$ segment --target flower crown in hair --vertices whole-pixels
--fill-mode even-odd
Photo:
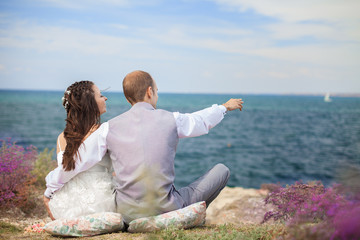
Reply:
[[[69,97],[64,98],[66,97],[62,97],[62,102],[64,106],[64,107],[67,111],[69,105],[68,98]],[[71,92],[72,91],[69,90],[65,91],[65,93],[69,96]]]

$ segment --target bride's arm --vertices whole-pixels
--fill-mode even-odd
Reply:
[[[48,174],[45,179],[47,188],[44,193],[45,197],[49,198],[51,199],[56,191],[57,191],[63,187],[63,185],[69,181],[79,173],[85,171],[89,169],[102,160],[107,151],[106,140],[107,135],[108,131],[108,123],[103,123],[96,134],[95,132],[85,140],[87,144],[86,148],[82,144],[78,151],[79,154],[76,156],[75,162],[75,169],[69,171],[65,171],[60,163],[56,169],[55,169]],[[81,160],[77,157],[78,156],[81,156]]]
[[[77,165],[76,163],[75,169],[70,171],[65,171],[61,165],[59,166],[48,174],[45,179],[46,183],[46,187],[47,187],[45,191],[44,196],[50,199],[53,197],[54,193],[63,187],[63,185],[69,181],[79,173],[88,169],[83,166],[82,167]],[[96,161],[93,165],[89,166],[89,168],[92,166],[96,164]]]
[[[48,198],[45,196],[43,196],[43,199],[45,207],[49,216],[52,220],[56,220],[55,219],[52,214],[49,207],[50,198]]]
[[[88,146],[87,150],[88,154],[86,158],[81,159],[76,159],[75,169],[70,171],[65,171],[62,165],[60,165],[55,169],[48,174],[45,179],[46,181],[46,185],[47,189],[45,191],[44,195],[48,198],[52,198],[55,192],[62,188],[64,184],[69,181],[78,174],[85,171],[89,169],[101,161],[107,151],[106,146],[100,149],[96,150],[92,149],[92,152]]]

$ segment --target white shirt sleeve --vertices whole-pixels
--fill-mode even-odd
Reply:
[[[109,128],[108,122],[105,122],[84,141],[80,146],[78,151],[80,158],[76,157],[75,162],[75,169],[70,171],[65,171],[60,163],[57,168],[50,172],[45,178],[47,190],[46,188],[44,195],[49,198],[52,198],[55,192],[63,187],[64,184],[74,177],[79,173],[85,171],[89,169],[101,161],[107,151],[106,140]],[[57,155],[62,158],[62,152]]]
[[[178,134],[179,138],[194,137],[206,134],[208,133],[210,129],[220,123],[226,113],[226,109],[225,106],[215,104],[211,107],[189,114],[182,114],[178,112],[174,112],[173,114],[176,122]]]

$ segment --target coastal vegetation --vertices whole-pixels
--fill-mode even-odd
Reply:
[[[38,197],[37,193],[45,186],[45,177],[49,171],[55,168],[57,162],[52,160],[53,151],[49,152],[47,148],[39,154],[35,146],[30,146],[26,148],[11,142],[9,138],[8,141],[1,140],[0,165],[0,209],[16,207],[20,208],[24,213],[31,214],[37,203]]]
[[[262,223],[227,224],[217,225],[207,225],[191,229],[170,229],[149,234],[133,234],[121,232],[92,237],[91,239],[196,239],[301,239],[360,239],[360,188],[359,169],[354,167],[339,178],[341,183],[326,187],[320,182],[296,183],[291,185],[283,186],[275,184],[264,184],[264,188],[270,191],[264,199],[264,204],[272,206],[272,210],[266,213]],[[46,149],[39,153],[36,148],[32,146],[25,148],[9,141],[1,141],[0,164],[0,212],[2,212],[0,222],[0,238],[14,238],[27,236],[26,239],[58,239],[46,233],[37,233],[27,226],[28,231],[24,234],[24,225],[14,223],[21,216],[32,220],[28,224],[37,224],[36,219],[46,219],[46,213],[42,205],[42,195],[45,185],[44,179],[47,173],[56,167],[56,162],[53,158],[53,150]]]
[[[288,235],[293,239],[360,239],[360,197],[359,192],[354,192],[345,186],[339,184],[326,188],[319,182],[312,182],[305,184],[301,182],[296,182],[295,184],[284,187],[279,187],[268,195],[265,199],[265,204],[271,204],[276,207],[274,211],[270,211],[265,214],[263,222],[273,219],[277,221],[281,221],[286,224]]]

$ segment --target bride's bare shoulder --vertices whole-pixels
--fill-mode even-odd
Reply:
[[[64,151],[66,146],[66,141],[64,137],[64,133],[62,132],[61,132],[58,137],[57,140],[57,153],[61,152],[59,151]]]

